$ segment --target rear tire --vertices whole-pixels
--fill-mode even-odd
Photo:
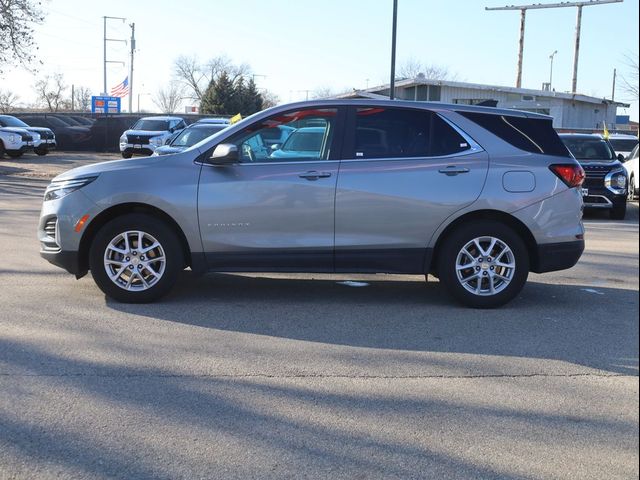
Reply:
[[[152,302],[166,295],[174,285],[180,271],[185,267],[183,254],[179,239],[165,223],[153,216],[142,214],[128,214],[111,220],[99,230],[92,242],[89,254],[89,264],[92,275],[99,288],[108,296],[120,302],[129,303],[145,303]]]
[[[625,199],[619,202],[614,202],[613,207],[609,212],[611,219],[616,220],[624,220],[626,214],[627,204],[627,200]]]
[[[440,281],[457,301],[467,306],[475,308],[494,308],[506,304],[520,293],[528,277],[529,269],[529,256],[525,243],[515,231],[500,222],[488,220],[474,220],[457,228],[444,239],[437,258],[437,268]]]

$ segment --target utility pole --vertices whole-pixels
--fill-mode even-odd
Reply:
[[[75,86],[73,83],[71,86],[71,110],[72,112],[75,111]]]
[[[613,73],[612,92],[611,96],[611,100],[614,101],[615,99],[615,94],[616,78],[617,72],[615,68],[614,67]]]
[[[486,11],[507,10],[521,10],[520,40],[519,45],[516,84],[517,89],[521,87],[522,71],[522,62],[524,42],[524,30],[526,10],[554,8],[577,7],[577,14],[574,56],[572,86],[572,93],[576,93],[577,85],[577,76],[580,36],[582,12],[582,7],[614,3],[620,3],[624,0],[585,0],[583,1],[570,1],[558,3],[544,4],[535,4],[516,6],[512,5],[503,7],[485,7]]]
[[[107,38],[107,20],[122,20],[123,23],[126,19],[121,17],[117,17],[103,16],[103,56],[104,60],[103,79],[103,94],[106,95],[108,94],[107,87],[107,63],[119,63],[124,65],[124,62],[115,61],[111,61],[107,60],[107,41],[118,42],[126,42],[126,40],[120,39],[115,39]]]
[[[130,44],[131,42],[130,61],[129,88],[129,113],[132,113],[132,108],[133,102],[132,104],[133,94],[133,80],[134,64],[135,40],[135,23],[130,23],[131,33],[131,37]]]
[[[396,51],[396,44],[397,22],[397,0],[393,0],[392,30],[392,37],[391,60],[390,85],[390,90],[389,97],[392,101],[395,97],[395,73]]]
[[[552,83],[553,67],[553,63],[555,55],[559,52],[556,50],[549,56],[550,62],[550,68],[549,87],[550,92],[552,89]]]

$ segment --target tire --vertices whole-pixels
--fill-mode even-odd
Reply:
[[[0,141],[0,158],[2,158],[3,157],[5,152],[4,145],[2,141]]]
[[[530,261],[528,252],[524,241],[514,230],[502,223],[490,220],[475,220],[457,228],[444,239],[438,253],[437,268],[440,281],[453,298],[464,305],[475,308],[494,308],[506,304],[518,295],[524,286],[528,277]],[[469,268],[457,269],[458,264],[463,267],[468,264]],[[473,240],[477,241],[482,250],[478,249]],[[491,284],[496,292],[491,294]],[[463,253],[464,248],[469,254]],[[495,243],[490,247],[495,238]]]
[[[89,253],[89,264],[94,280],[98,286],[107,296],[124,303],[145,303],[152,302],[166,295],[174,285],[180,272],[184,267],[184,258],[179,239],[165,223],[153,216],[142,214],[129,214],[116,218],[103,226],[94,237]],[[143,232],[143,248],[141,251],[138,244],[138,232]],[[148,248],[157,243],[158,246],[145,252],[144,248]],[[130,246],[127,250],[125,242],[125,233]],[[111,247],[121,248],[120,253]],[[112,281],[107,271],[115,277]],[[164,265],[160,258],[164,256]]]
[[[613,208],[609,212],[610,218],[614,220],[624,220],[626,215],[627,205],[627,201],[625,198],[623,201],[615,202],[613,204]]]
[[[6,151],[6,154],[11,158],[19,158],[24,154],[21,152],[12,152]]]
[[[121,154],[123,159],[129,159],[133,157],[132,153],[122,152]]]
[[[34,149],[35,153],[39,156],[44,156],[48,154],[48,150],[46,149]]]

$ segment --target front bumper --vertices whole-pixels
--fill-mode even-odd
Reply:
[[[20,146],[19,148],[11,149],[7,148],[5,151],[10,154],[23,154],[34,150],[33,142],[23,142]]]
[[[159,148],[159,145],[149,144],[142,144],[120,143],[119,147],[121,152],[134,155],[149,155],[153,154],[156,149]]]
[[[626,202],[627,193],[625,189],[621,194],[614,194],[612,191],[605,187],[592,187],[587,188],[588,192],[583,198],[585,208],[602,209],[612,209],[617,204],[621,202]]]
[[[537,259],[532,266],[531,271],[538,273],[542,273],[568,269],[574,266],[580,258],[584,250],[585,246],[584,238],[576,241],[558,243],[542,244],[537,246]]]
[[[57,146],[56,143],[55,139],[48,139],[46,140],[42,140],[34,144],[34,150],[39,151],[45,150],[48,151],[55,150]]]
[[[40,250],[40,256],[50,262],[50,263],[63,269],[79,278],[85,275],[87,271],[85,267],[80,268],[79,261],[79,254],[75,251],[50,251]]]

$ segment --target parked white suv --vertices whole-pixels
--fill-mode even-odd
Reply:
[[[17,158],[27,151],[32,151],[34,147],[34,136],[38,136],[37,141],[41,141],[38,134],[23,129],[10,127],[2,127],[0,130],[0,158],[6,153],[10,157]]]
[[[186,127],[185,121],[179,117],[159,116],[157,117],[147,117],[139,119],[131,129],[125,131],[120,138],[119,147],[123,158],[130,158],[134,155],[143,155],[147,156],[153,154],[157,147],[164,146],[172,136]]]
[[[638,197],[640,176],[639,171],[639,148],[637,144],[635,147],[625,160],[624,165],[629,177],[628,198],[630,201]]]

